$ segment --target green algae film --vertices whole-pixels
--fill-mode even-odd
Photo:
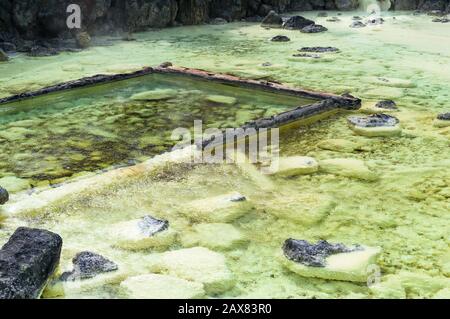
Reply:
[[[171,139],[172,130],[180,127],[191,128],[196,120],[202,120],[205,128],[227,128],[238,127],[250,120],[269,116],[312,102],[311,100],[212,83],[179,76],[154,74],[134,79],[49,95],[0,106],[0,125],[1,153],[0,182],[2,177],[12,184],[17,178],[30,180],[33,185],[44,183],[57,183],[80,172],[92,172],[115,165],[128,165],[168,150],[177,142]]]

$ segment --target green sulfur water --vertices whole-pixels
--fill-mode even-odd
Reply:
[[[238,127],[251,120],[271,116],[296,107],[315,102],[311,100],[212,83],[181,76],[152,74],[134,79],[59,93],[0,106],[0,182],[2,177],[8,179],[12,176],[19,179],[16,185],[26,187],[26,183],[36,186],[58,183],[76,174],[95,171],[117,165],[129,165],[169,150],[177,141],[172,138],[172,132],[177,128],[192,128],[195,119],[203,121],[204,129],[211,128],[221,129]],[[140,101],[139,94],[150,92],[150,97]]]
[[[161,252],[125,250],[115,247],[121,237],[113,231],[118,224],[148,215],[168,219],[179,237],[167,250],[175,250],[191,247],[184,238],[197,227],[198,221],[183,213],[189,202],[236,191],[248,197],[254,209],[229,223],[240,231],[244,240],[226,249],[211,248],[224,257],[235,285],[219,292],[209,293],[205,297],[269,298],[449,298],[450,282],[450,129],[432,126],[437,114],[449,110],[450,74],[450,54],[448,24],[432,23],[428,16],[414,16],[408,12],[383,13],[385,25],[355,30],[348,27],[354,15],[365,15],[361,11],[340,15],[341,22],[334,23],[316,17],[316,13],[302,14],[327,27],[329,32],[311,35],[293,31],[263,29],[253,23],[233,23],[228,25],[184,27],[138,34],[136,43],[117,43],[108,48],[98,47],[79,53],[39,59],[18,56],[9,63],[0,65],[0,94],[5,95],[83,76],[157,64],[170,60],[175,64],[256,78],[269,78],[301,87],[338,93],[349,92],[363,99],[363,109],[354,114],[366,113],[377,100],[392,98],[401,110],[394,115],[400,119],[403,129],[402,137],[367,138],[356,135],[348,128],[345,116],[337,115],[323,121],[284,132],[280,140],[281,156],[311,156],[320,161],[345,158],[361,160],[378,178],[372,182],[322,171],[311,175],[289,178],[264,176],[259,178],[245,168],[232,165],[172,165],[158,171],[128,178],[107,187],[68,197],[43,209],[6,217],[0,232],[0,241],[5,242],[17,226],[24,225],[49,229],[60,234],[65,239],[60,270],[70,269],[73,256],[78,252],[88,250],[99,253],[118,263],[120,271],[116,277],[101,277],[91,285],[78,283],[67,287],[64,295],[47,293],[45,297],[124,298],[129,296],[119,283],[132,276],[153,273]],[[380,247],[382,252],[378,261],[381,276],[377,285],[306,278],[289,271],[279,260],[282,243],[288,238],[318,240]],[[302,46],[330,46],[341,49],[339,54],[324,54],[322,59],[307,60],[291,57]],[[304,219],[299,212],[309,205],[307,198],[325,199],[331,203],[315,220]],[[330,150],[319,147],[331,139],[340,139],[359,146]],[[289,43],[271,43],[269,38],[283,33],[292,39]],[[268,61],[272,66],[261,66]]]

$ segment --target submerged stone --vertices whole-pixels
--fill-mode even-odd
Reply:
[[[146,216],[141,219],[118,223],[111,228],[110,233],[117,241],[114,246],[122,249],[135,251],[148,249],[163,250],[167,249],[170,246],[176,241],[176,232],[170,229],[169,228],[169,222],[165,220],[160,220],[150,216]]]
[[[352,178],[360,179],[370,181],[374,181],[378,179],[378,175],[367,167],[363,161],[355,159],[339,158],[337,159],[332,159],[320,161],[320,170],[326,173],[341,176]]]
[[[399,120],[393,116],[381,113],[382,114],[374,114],[366,117],[354,116],[348,118],[348,123],[351,129],[356,133],[363,136],[372,137],[381,137],[396,136],[400,135],[402,131]]]
[[[302,57],[307,58],[320,59],[321,57],[320,55],[316,54],[300,53],[292,55],[295,57]]]
[[[283,21],[282,17],[272,10],[273,11],[270,11],[266,17],[262,20],[261,25],[263,27],[277,28],[281,28],[283,23]]]
[[[324,140],[318,143],[318,147],[325,150],[335,151],[336,152],[351,153],[357,150],[362,150],[362,148],[360,144],[350,141],[342,139],[327,139],[329,140]]]
[[[210,95],[206,97],[206,99],[209,103],[210,102],[217,104],[228,105],[234,105],[237,103],[237,99],[235,97],[218,95]]]
[[[327,195],[314,193],[299,193],[294,196],[293,195],[279,194],[272,199],[267,201],[262,208],[269,213],[279,218],[285,219],[307,226],[317,224],[327,217],[336,205],[336,203],[333,197]]]
[[[7,201],[8,203],[9,198],[9,194],[7,190],[0,186],[0,205],[4,205]]]
[[[316,24],[315,23],[315,22],[311,20],[305,18],[301,16],[294,16],[292,17],[291,17],[283,23],[283,28],[291,30],[300,30],[308,26]]]
[[[147,275],[143,275],[131,277],[122,282],[120,285],[125,291],[128,297],[134,299],[197,299],[205,297],[205,292],[203,284],[186,280],[171,276],[156,274],[149,274]]]
[[[289,239],[285,243],[283,247],[284,255],[282,262],[288,269],[302,276],[333,280],[357,282],[367,282],[369,276],[368,267],[375,264],[378,257],[381,252],[380,248],[376,248],[363,246],[355,246],[347,247],[342,244],[331,244],[325,241],[321,241],[317,244],[311,244],[306,241]]]
[[[369,18],[371,19],[367,19],[366,22],[367,25],[380,25],[384,23],[384,19],[382,18]]]
[[[304,47],[298,50],[301,52],[311,52],[320,53],[333,52],[337,52],[341,51],[337,48],[333,47],[323,47],[317,46],[319,47]]]
[[[6,189],[8,189],[9,192],[13,193],[28,189],[30,186],[29,182],[27,180],[23,179],[13,176],[6,176],[2,178],[0,178],[0,185]]]
[[[73,281],[78,280],[89,279],[94,277],[100,274],[114,271],[118,270],[118,265],[106,258],[98,254],[87,251],[85,251],[77,254],[72,260],[73,264],[73,270],[62,274],[60,279],[64,281]]]
[[[328,17],[328,13],[326,12],[319,12],[317,15],[317,17]]]
[[[290,40],[290,38],[286,36],[282,35],[278,35],[271,38],[272,43],[273,42],[289,42]]]
[[[366,27],[366,24],[362,23],[364,22],[359,21],[355,21],[349,26],[352,28],[361,28]]]
[[[439,114],[435,120],[434,119],[433,125],[436,127],[441,128],[450,126],[450,111],[449,113],[445,113]]]
[[[397,104],[392,100],[383,100],[376,103],[375,107],[377,108],[391,110],[398,110]]]
[[[231,249],[245,242],[246,238],[239,229],[230,224],[218,223],[214,223],[210,224],[198,224],[193,226],[192,230],[184,233],[181,238],[181,241],[184,247],[194,247],[199,246],[217,250],[226,250]]]
[[[154,89],[156,90],[147,91],[135,94],[131,96],[131,100],[140,101],[153,101],[166,100],[174,98],[177,96],[177,91],[173,89]]]
[[[317,172],[319,166],[317,162],[314,158],[310,157],[295,156],[293,157],[281,157],[279,160],[279,167],[274,174],[282,176],[295,176],[300,175],[311,174]]]
[[[337,17],[334,16],[326,20],[328,22],[339,22],[342,20]]]
[[[232,288],[235,283],[232,274],[226,265],[226,261],[223,255],[202,247],[196,247],[194,248],[184,249],[162,253],[158,261],[152,266],[153,271],[164,274],[203,284],[205,288],[206,293],[211,294],[217,294],[222,293]]]
[[[39,298],[50,277],[54,274],[59,262],[62,245],[62,240],[60,236],[54,233],[45,230],[33,229],[21,227],[17,229],[0,251],[0,299],[34,299]]]
[[[327,31],[329,30],[325,27],[321,25],[313,24],[315,25],[309,25],[305,27],[300,30],[303,33],[318,33]]]
[[[188,217],[196,221],[201,221],[215,223],[227,223],[232,222],[246,214],[254,208],[243,195],[236,193],[231,193],[222,195],[193,201],[187,204],[183,208],[183,213]]]

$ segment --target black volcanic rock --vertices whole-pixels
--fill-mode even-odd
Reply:
[[[8,203],[9,198],[9,194],[7,190],[0,186],[0,205],[4,205],[7,201]]]
[[[39,297],[49,279],[53,274],[59,262],[62,245],[62,240],[60,236],[51,232],[44,230],[25,228],[21,227],[16,230],[9,240],[0,251],[0,299],[34,299]]]
[[[375,107],[378,108],[390,110],[397,110],[398,108],[395,102],[391,100],[383,100],[376,103]]]
[[[98,254],[87,251],[76,254],[72,261],[74,266],[72,272],[66,272],[62,274],[60,279],[64,281],[72,281],[92,278],[98,275],[103,273],[110,272],[118,270],[117,264]]]
[[[310,243],[305,240],[287,239],[282,247],[285,257],[292,261],[311,267],[326,267],[326,258],[332,255],[342,253],[346,253],[350,252],[355,251],[355,248],[349,248],[342,244],[331,244],[326,241],[322,240],[315,244]]]
[[[321,25],[315,24],[311,25],[309,25],[305,27],[300,30],[303,33],[318,33],[327,31],[329,30],[325,27]]]
[[[333,52],[337,52],[341,51],[337,48],[333,47],[304,47],[298,50],[301,52],[309,52],[320,53]]]
[[[270,27],[281,28],[283,23],[283,21],[282,17],[272,10],[273,11],[270,11],[268,15],[262,20],[261,25],[263,27]]]
[[[278,35],[274,37],[270,40],[273,42],[289,42],[290,40],[290,38],[286,36],[282,35]]]
[[[300,30],[308,26],[316,24],[315,23],[315,22],[311,20],[305,18],[301,16],[293,16],[284,22],[283,27],[283,28],[291,30]]]
[[[450,112],[446,113],[443,113],[438,115],[437,118],[437,119],[446,121],[450,121]]]

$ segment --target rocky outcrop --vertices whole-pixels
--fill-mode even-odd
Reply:
[[[104,257],[95,253],[86,251],[77,254],[72,260],[73,264],[73,270],[62,274],[60,279],[64,281],[70,281],[86,279],[92,278],[100,274],[114,271],[118,270],[118,265]]]
[[[0,62],[3,62],[8,61],[8,57],[5,52],[1,49],[0,50]]]
[[[39,297],[49,279],[53,274],[59,262],[62,245],[62,238],[58,235],[44,230],[25,228],[18,228],[8,241],[0,251],[0,299],[34,299]]]
[[[7,190],[0,186],[0,205],[4,205],[7,201],[8,203],[9,198],[9,194]]]

